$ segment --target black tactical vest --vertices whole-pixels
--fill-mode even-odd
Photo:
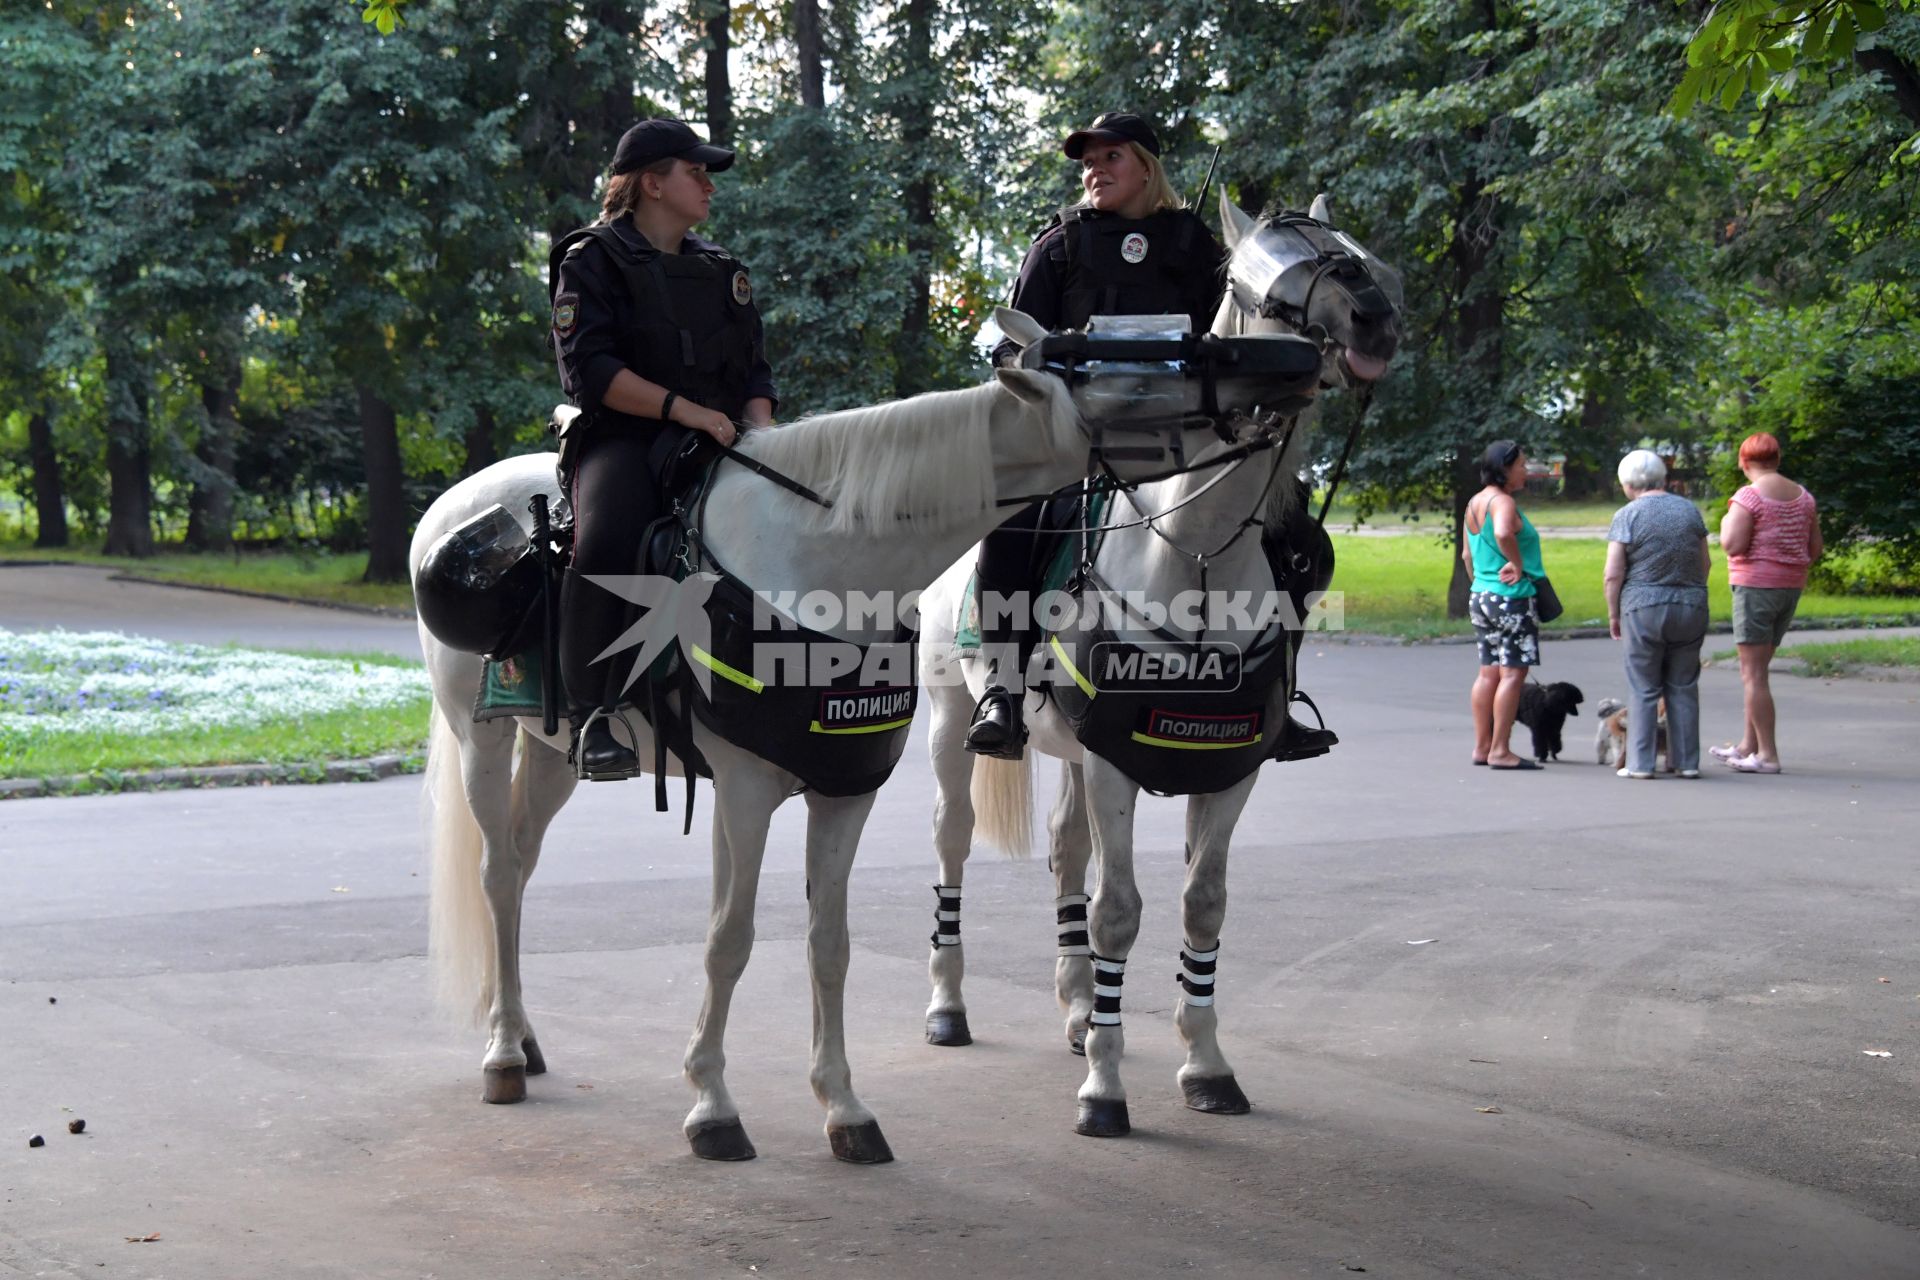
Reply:
[[[1060,214],[1067,266],[1060,316],[1060,327],[1084,329],[1092,315],[1190,314],[1190,300],[1196,296],[1195,277],[1217,278],[1220,264],[1212,256],[1210,236],[1198,218],[1185,210],[1165,210],[1137,220],[1120,218],[1087,208],[1073,208]],[[1214,318],[1211,314],[1193,316],[1195,332],[1204,331]]]
[[[570,233],[554,246],[550,259],[550,295],[557,287],[559,264],[590,240],[598,240],[623,276],[634,307],[624,361],[637,375],[737,421],[743,417],[753,356],[753,312],[745,268],[718,247],[670,255],[650,248],[635,250],[607,224],[593,224]]]

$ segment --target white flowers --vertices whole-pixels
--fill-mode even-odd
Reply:
[[[265,651],[176,644],[113,632],[63,632],[15,633],[0,627],[0,754],[11,754],[30,739],[58,735],[104,732],[132,736],[308,716],[347,709],[401,705],[430,693],[426,671],[419,665],[391,666],[348,658],[312,658]]]

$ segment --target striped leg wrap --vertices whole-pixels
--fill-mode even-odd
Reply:
[[[931,936],[931,943],[936,947],[960,945],[960,922],[961,890],[959,886],[934,885],[934,890],[937,896],[936,921],[936,930]]]
[[[1059,927],[1058,940],[1058,955],[1063,957],[1091,956],[1087,926],[1089,896],[1085,894],[1068,894],[1056,898],[1056,920]]]
[[[1189,944],[1183,944],[1181,953],[1182,971],[1177,979],[1185,993],[1186,1002],[1191,1006],[1207,1006],[1213,1003],[1216,965],[1219,948],[1203,952],[1194,950]]]
[[[1089,1021],[1094,1026],[1118,1026],[1121,1022],[1120,1006],[1125,967],[1125,961],[1112,960],[1090,952],[1094,973],[1094,1005]]]

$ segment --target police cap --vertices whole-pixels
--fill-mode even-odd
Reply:
[[[1070,158],[1078,160],[1090,142],[1135,142],[1157,157],[1160,153],[1160,145],[1155,132],[1145,119],[1137,114],[1122,112],[1108,112],[1100,115],[1085,129],[1070,134],[1063,143],[1062,150]]]
[[[638,170],[668,158],[678,158],[705,165],[710,172],[720,172],[730,167],[736,158],[733,151],[703,142],[686,123],[675,119],[657,118],[642,121],[625,132],[618,143],[611,168],[612,174],[618,176]]]

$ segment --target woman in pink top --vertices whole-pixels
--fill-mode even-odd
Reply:
[[[1780,445],[1772,434],[1758,433],[1741,442],[1739,464],[1749,483],[1734,494],[1720,529],[1721,545],[1727,556],[1733,597],[1734,633],[1745,697],[1745,725],[1740,743],[1711,748],[1711,753],[1739,772],[1773,774],[1781,772],[1775,737],[1775,708],[1769,682],[1769,662],[1786,632],[1807,581],[1808,568],[1824,551],[1813,498],[1806,490],[1779,473]]]

